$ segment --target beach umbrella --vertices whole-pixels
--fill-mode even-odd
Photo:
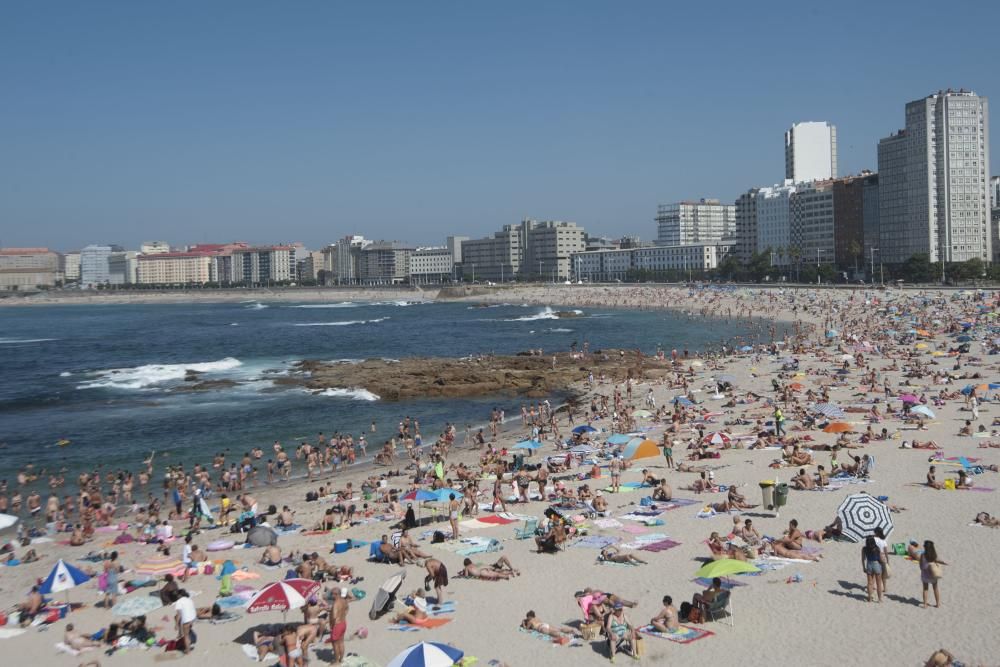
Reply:
[[[253,528],[248,531],[246,539],[246,543],[261,547],[266,546],[273,546],[277,544],[278,536],[274,530],[267,526],[260,525]]]
[[[738,574],[760,572],[759,568],[749,562],[726,558],[708,562],[696,571],[695,577],[704,578],[724,577]]]
[[[973,340],[971,336],[965,335],[960,335],[955,339],[959,342],[970,342]]]
[[[734,375],[730,374],[721,374],[716,379],[716,383],[723,384],[727,383],[733,385],[737,385],[737,379]]]
[[[586,424],[578,426],[571,431],[574,433],[580,434],[592,432],[597,432],[598,429]]]
[[[91,577],[79,569],[67,563],[60,558],[39,588],[39,592],[44,595],[48,595],[62,591],[67,591],[89,580]]]
[[[247,613],[253,613],[271,611],[280,611],[285,612],[302,607],[306,604],[306,598],[293,587],[282,581],[278,581],[266,586],[253,595],[247,603]]]
[[[838,331],[831,329],[826,332],[826,338],[831,339],[836,337],[839,335]]]
[[[138,564],[134,569],[136,574],[149,577],[159,577],[168,574],[178,574],[184,571],[184,566],[181,560],[175,557],[162,555],[156,555],[148,558]]]
[[[799,382],[793,382],[788,385],[790,389],[797,392],[802,390],[805,388],[803,384]]]
[[[919,402],[919,398],[912,394],[903,394],[898,397],[901,402],[906,403],[911,403],[911,404]]]
[[[606,443],[613,445],[619,445],[628,443],[633,437],[628,435],[622,434],[614,434],[607,438]]]
[[[866,493],[860,493],[851,495],[844,499],[837,511],[837,515],[840,519],[842,524],[842,535],[854,542],[861,542],[868,536],[873,535],[875,528],[881,528],[887,538],[893,530],[893,524],[889,507],[873,496]]]
[[[464,494],[454,489],[444,488],[433,492],[436,497],[432,500],[435,502],[450,502],[450,495],[454,494],[456,500],[464,498]]]
[[[753,350],[753,346],[745,345],[739,348],[740,353],[741,352],[749,352]]]
[[[403,496],[403,500],[413,502],[418,502],[431,501],[435,500],[437,496],[434,492],[423,489],[416,489],[418,490],[410,491]]]
[[[373,597],[372,604],[369,614],[370,620],[376,620],[391,608],[395,600],[395,595],[398,591],[406,577],[406,570],[404,569],[399,571],[384,582],[379,588]]]
[[[813,411],[816,413],[831,419],[838,418],[843,418],[845,415],[844,411],[837,405],[830,403],[820,403],[813,406]]]
[[[679,404],[685,407],[690,407],[694,405],[692,401],[685,396],[675,396],[672,400],[672,404]]]
[[[921,350],[929,348],[927,347],[929,346],[925,343],[917,343],[914,347]]]
[[[719,431],[707,434],[703,438],[703,443],[717,445],[726,445],[731,443],[731,435],[724,433]]]
[[[840,360],[843,361],[850,361],[854,359],[854,356],[850,354],[846,354],[841,355]]]
[[[827,433],[841,433],[850,432],[854,430],[850,423],[842,422],[832,422],[825,427],[824,427],[823,431]]]
[[[512,449],[529,450],[536,450],[542,447],[542,443],[538,441],[534,440],[525,440],[517,443]]]
[[[18,522],[19,518],[13,515],[2,513],[0,513],[0,533],[14,526]]]
[[[653,413],[644,409],[640,409],[642,410],[637,410],[633,412],[633,417],[644,418],[649,418],[653,416]]]
[[[911,412],[915,414],[921,414],[931,419],[935,419],[935,414],[930,408],[925,405],[918,405],[912,408]]]
[[[1000,383],[994,383],[992,382],[988,384],[988,389],[993,390],[1000,389]]]
[[[461,660],[464,656],[464,652],[454,647],[442,643],[432,642],[421,642],[407,648],[390,661],[386,667],[450,667]]]
[[[112,612],[115,616],[128,617],[134,617],[148,614],[157,609],[163,606],[159,596],[139,595],[124,600],[113,607]]]
[[[309,579],[299,578],[286,578],[281,582],[292,588],[304,598],[308,600],[308,598],[318,593],[322,587],[321,583]]]

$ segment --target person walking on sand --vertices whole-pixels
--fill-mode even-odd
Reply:
[[[922,608],[928,607],[928,588],[932,586],[935,600],[935,608],[940,607],[939,581],[943,574],[941,566],[948,564],[939,559],[933,541],[927,540],[924,543],[924,550],[920,557],[919,563],[920,567],[922,587]]]
[[[609,465],[609,470],[611,478],[611,491],[614,493],[618,493],[620,489],[621,475],[623,464],[621,456],[613,457]]]
[[[458,521],[460,505],[454,493],[450,493],[449,496],[449,521],[451,528],[453,540],[458,540],[460,536],[459,534]]]
[[[785,434],[784,427],[784,417],[781,408],[776,406],[773,415],[775,427],[775,435],[779,437],[783,436]]]
[[[877,601],[881,604],[883,597],[883,589],[882,576],[884,571],[885,559],[883,552],[879,547],[874,536],[868,536],[862,550],[862,563],[863,571],[867,576],[867,601],[872,602],[873,590],[877,591]]]

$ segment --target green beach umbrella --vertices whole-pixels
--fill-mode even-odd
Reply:
[[[721,559],[707,563],[698,570],[695,574],[696,577],[712,578],[717,577],[723,577],[736,574],[760,572],[759,568],[750,563],[733,559]]]

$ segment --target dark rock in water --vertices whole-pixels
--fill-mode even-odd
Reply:
[[[633,351],[627,351],[623,360],[616,351],[611,354],[575,360],[565,353],[556,354],[556,364],[553,370],[552,354],[535,355],[528,352],[510,356],[452,359],[430,358],[408,358],[400,360],[368,359],[355,365],[313,360],[307,360],[297,363],[291,375],[273,379],[276,386],[296,385],[318,393],[329,388],[359,387],[378,395],[382,400],[393,401],[420,398],[462,398],[493,395],[508,395],[529,398],[543,398],[565,390],[585,377],[589,371],[623,381],[628,374],[637,379],[662,374],[670,362],[640,357]]]
[[[581,314],[575,311],[556,311],[555,314],[558,318],[562,319],[569,318],[576,318],[581,316]]]
[[[240,385],[236,381],[228,379],[219,379],[217,380],[206,380],[197,382],[193,384],[178,386],[171,391],[175,392],[187,392],[206,391],[231,388]],[[189,378],[185,378],[186,381],[190,382]],[[192,379],[197,380],[197,378]]]
[[[191,369],[187,369],[185,372],[184,382],[194,382],[198,380],[201,373],[198,371]]]

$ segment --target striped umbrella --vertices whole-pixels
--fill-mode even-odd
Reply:
[[[463,658],[464,652],[454,647],[445,644],[434,642],[421,642],[407,648],[388,663],[387,667],[450,667]]]
[[[715,445],[727,445],[731,443],[731,435],[717,431],[712,433],[706,434],[703,439],[703,443]]]
[[[180,559],[171,556],[157,555],[148,558],[137,565],[134,569],[135,573],[139,575],[151,577],[159,577],[168,574],[175,574],[182,573],[184,569],[183,563]]]
[[[842,534],[853,542],[861,542],[867,537],[873,535],[876,528],[881,528],[885,536],[889,536],[893,529],[893,524],[889,507],[868,493],[860,493],[847,496],[836,512],[842,523]]]
[[[306,598],[294,587],[280,580],[266,586],[256,593],[247,603],[247,613],[254,613],[268,611],[280,611],[285,612],[302,607],[306,604]]]

